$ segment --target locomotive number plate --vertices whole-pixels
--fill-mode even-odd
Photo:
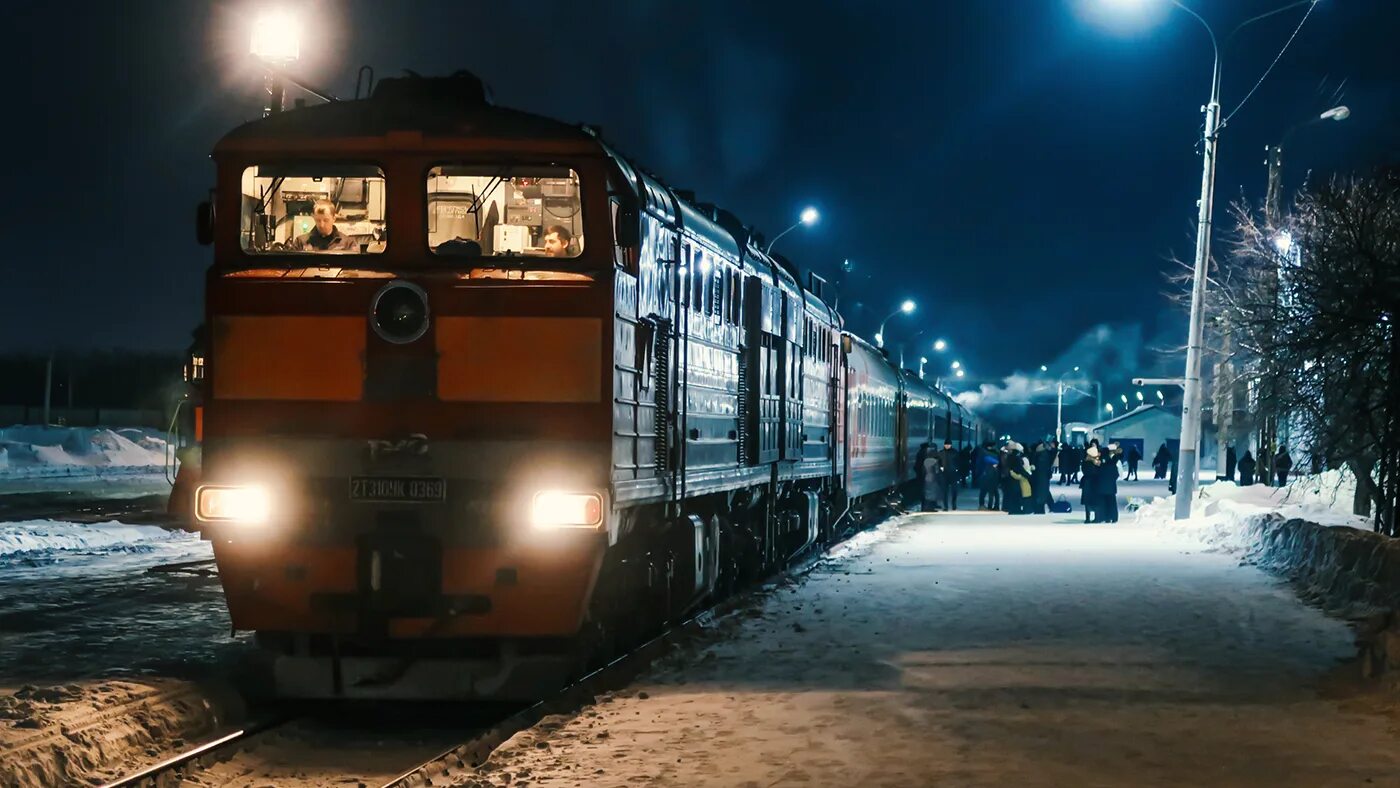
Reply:
[[[445,480],[441,478],[425,477],[371,477],[357,476],[350,479],[350,500],[372,502],[435,502],[445,500],[446,494]]]

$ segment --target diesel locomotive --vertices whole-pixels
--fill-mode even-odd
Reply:
[[[177,495],[214,551],[234,629],[251,631],[272,657],[278,693],[298,697],[427,698],[532,698],[619,646],[848,532],[892,504],[923,442],[968,444],[986,437],[986,426],[947,396],[844,329],[821,280],[764,251],[762,237],[729,212],[669,187],[606,144],[596,131],[493,105],[477,78],[461,72],[451,77],[381,79],[368,97],[274,112],[230,131],[213,149],[217,185],[200,212],[200,235],[211,244],[199,417],[201,462],[183,467]]]

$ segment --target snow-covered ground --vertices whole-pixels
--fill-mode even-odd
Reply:
[[[155,565],[210,559],[213,551],[197,535],[150,526],[135,526],[118,523],[82,524],[47,521],[0,523],[0,644],[0,688],[33,681],[64,681],[93,676],[128,675],[158,663],[197,662],[201,655],[215,654],[227,640],[228,620],[217,578],[147,573]]]
[[[1237,785],[1300,786],[1389,784],[1400,771],[1396,710],[1367,695],[1341,697],[1318,688],[1344,685],[1337,666],[1356,652],[1347,625],[1299,602],[1281,581],[1195,539],[1145,522],[1084,526],[1081,514],[1009,517],[995,513],[909,515],[868,544],[723,621],[710,635],[657,666],[626,690],[606,696],[574,717],[554,718],[516,737],[491,756],[476,785],[551,784],[714,786],[825,785]]]
[[[168,435],[162,431],[145,428],[103,428],[15,425],[0,429],[0,494],[20,492],[73,491],[95,497],[114,497],[149,494],[169,489],[166,479],[166,466],[170,459]]]

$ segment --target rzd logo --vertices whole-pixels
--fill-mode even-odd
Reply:
[[[412,434],[407,437],[398,441],[388,440],[368,440],[368,447],[370,461],[402,456],[406,457],[427,456],[429,449],[429,442],[427,436],[422,434]]]

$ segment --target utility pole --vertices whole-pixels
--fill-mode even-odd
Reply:
[[[1203,344],[1205,299],[1209,261],[1216,159],[1219,134],[1219,114],[1220,66],[1218,49],[1213,70],[1210,102],[1205,107],[1202,189],[1199,202],[1198,232],[1194,270],[1184,388],[1182,428],[1179,447],[1178,476],[1174,519],[1189,519],[1196,486],[1201,430],[1202,402],[1201,371]]]
[[[46,426],[50,424],[52,383],[53,373],[54,355],[52,350],[46,359],[43,413],[43,424]]]

